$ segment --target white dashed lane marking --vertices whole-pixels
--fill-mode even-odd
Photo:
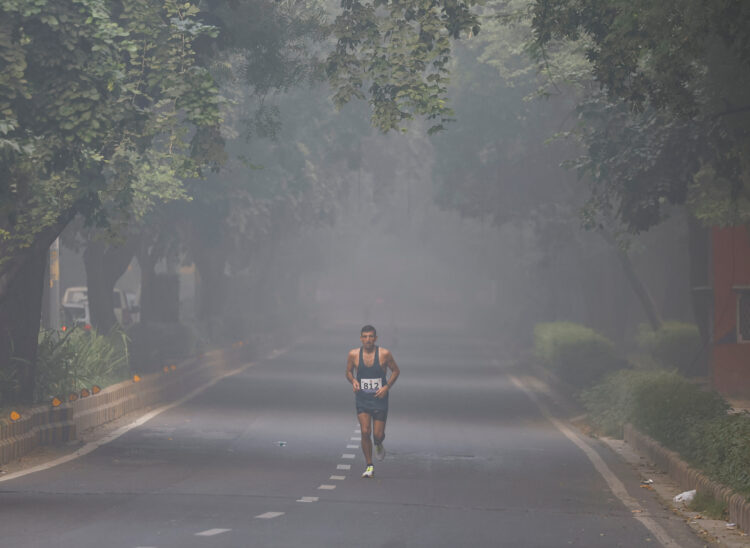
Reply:
[[[195,536],[202,536],[207,537],[216,535],[231,531],[231,529],[215,528],[211,529],[197,533],[195,533]]]
[[[337,470],[349,470],[351,469],[351,465],[347,464],[338,464],[337,466]]]
[[[262,519],[272,519],[281,516],[285,514],[284,512],[266,512],[266,513],[255,516],[255,518]]]
[[[337,487],[335,485],[327,484],[323,484],[318,487],[319,490],[333,490]]]
[[[360,439],[361,438],[357,436],[353,436],[349,439],[352,441],[359,441]]]
[[[333,475],[328,479],[341,481],[346,479],[346,476],[337,475]]]
[[[355,455],[350,453],[344,453],[341,458],[346,459],[354,459],[355,457]]]
[[[309,503],[313,502],[317,502],[319,499],[319,497],[305,496],[304,496],[299,499],[297,499],[297,502]]]
[[[359,445],[350,444],[345,447],[348,449],[358,449],[359,447]]]

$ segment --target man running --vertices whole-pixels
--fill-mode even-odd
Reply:
[[[362,478],[371,478],[375,475],[372,460],[372,445],[371,434],[374,440],[376,456],[380,462],[385,458],[385,449],[383,445],[388,408],[388,393],[401,372],[391,353],[384,348],[376,346],[377,337],[375,327],[366,324],[361,330],[362,347],[350,350],[347,361],[346,377],[353,387],[357,414],[360,426],[362,449],[367,466]],[[387,377],[387,369],[391,369],[391,376]]]

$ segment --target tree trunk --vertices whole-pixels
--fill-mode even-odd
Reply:
[[[137,253],[137,257],[141,272],[141,286],[140,319],[142,323],[147,323],[155,320],[158,316],[158,312],[155,308],[154,300],[150,298],[155,292],[154,285],[154,281],[156,277],[155,268],[159,255],[154,246],[142,244]]]
[[[614,250],[619,260],[631,288],[636,295],[653,330],[657,330],[662,326],[663,321],[656,305],[646,286],[641,280],[635,271],[629,256],[625,250],[621,247],[612,235],[602,229],[600,233],[604,239]]]
[[[205,320],[222,315],[224,309],[226,293],[225,257],[222,248],[212,248],[201,247],[192,249],[192,253],[196,267],[197,274],[196,281],[196,317],[201,320]]]
[[[108,333],[115,325],[117,321],[114,311],[114,301],[113,292],[115,284],[125,271],[130,263],[136,251],[137,241],[136,237],[130,237],[124,244],[115,246],[102,241],[93,240],[88,243],[83,255],[87,279],[89,308],[93,326],[101,333]]]
[[[72,218],[72,212],[61,216],[58,223],[45,229],[37,235],[33,243],[29,247],[3,257],[4,261],[0,275],[0,396],[3,403],[32,403],[35,386],[35,370],[41,315],[44,275],[50,245]]]
[[[26,258],[25,263],[8,287],[0,302],[0,362],[2,366],[2,376],[0,390],[3,402],[20,402],[31,403],[33,399],[37,348],[41,317],[41,310],[44,275],[47,258],[47,249],[40,245],[41,249],[37,249]]]

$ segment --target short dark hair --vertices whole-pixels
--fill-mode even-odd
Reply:
[[[377,336],[376,330],[374,326],[368,324],[361,328],[361,334],[372,332],[373,334]]]

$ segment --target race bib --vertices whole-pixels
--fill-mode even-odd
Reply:
[[[378,391],[382,386],[382,378],[363,379],[364,378],[360,380],[360,389],[365,392],[370,393],[374,393]]]

